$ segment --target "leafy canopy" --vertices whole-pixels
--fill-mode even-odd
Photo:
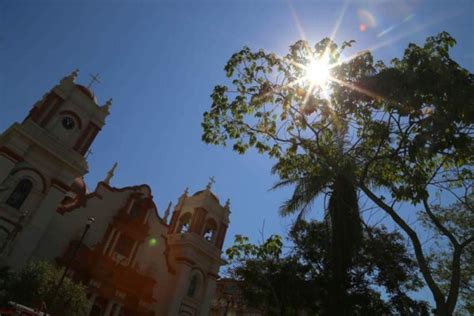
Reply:
[[[437,180],[455,184],[466,179],[472,179],[472,169],[464,167],[473,163],[474,77],[449,57],[449,49],[455,45],[455,39],[445,32],[433,37],[429,37],[423,47],[410,43],[401,59],[393,59],[388,67],[381,61],[375,62],[371,53],[366,51],[341,61],[342,53],[354,42],[345,42],[340,46],[326,38],[312,47],[305,41],[297,41],[283,57],[261,50],[254,52],[246,47],[232,56],[225,67],[229,85],[219,85],[214,88],[211,108],[203,117],[203,140],[208,143],[224,145],[230,142],[238,153],[243,153],[252,147],[279,160],[275,172],[283,179],[292,179],[314,174],[324,177],[328,173],[339,172],[351,165],[357,179],[388,189],[395,199],[416,203],[428,195],[427,185]],[[304,79],[304,66],[324,54],[328,54],[331,67],[329,91]],[[341,151],[341,140],[345,145]]]
[[[245,301],[250,306],[266,312],[270,315],[294,315],[303,310],[312,315],[331,315],[331,285],[333,281],[330,263],[330,229],[326,223],[301,221],[291,230],[290,239],[294,247],[289,253],[284,254],[281,236],[272,235],[260,245],[251,244],[246,237],[239,235],[235,236],[235,244],[226,251],[231,264],[229,272],[232,277],[240,281]],[[351,315],[427,315],[427,303],[411,299],[406,293],[420,288],[422,283],[417,273],[416,264],[407,252],[402,236],[397,233],[389,233],[383,228],[369,228],[365,232],[361,248],[350,267],[345,304],[351,307]]]
[[[420,270],[436,302],[435,314],[444,316],[453,314],[458,297],[461,278],[461,263],[466,249],[474,240],[474,236],[459,240],[431,209],[432,193],[442,191],[463,202],[473,189],[474,137],[474,75],[454,61],[449,54],[456,41],[446,32],[428,38],[423,45],[409,44],[401,58],[395,58],[388,64],[374,60],[370,52],[362,52],[344,60],[340,58],[354,42],[345,42],[340,46],[327,38],[312,46],[304,41],[297,41],[284,57],[261,50],[255,52],[246,47],[232,56],[225,67],[228,84],[214,87],[211,109],[203,116],[203,142],[220,145],[232,144],[235,151],[243,154],[251,147],[278,160],[273,170],[280,178],[282,185],[300,183],[305,179],[308,184],[295,189],[300,204],[287,204],[287,209],[300,209],[313,200],[316,194],[330,189],[338,175],[345,175],[360,192],[390,216],[411,241]],[[430,221],[451,247],[449,255],[450,279],[448,289],[444,289],[434,276],[433,266],[426,255],[417,232],[398,212],[398,207],[406,202],[422,207]],[[330,65],[328,88],[305,79],[307,66],[325,55]]]

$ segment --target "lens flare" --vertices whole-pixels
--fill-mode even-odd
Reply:
[[[406,23],[413,19],[414,15],[415,14],[411,14],[411,15],[406,16],[402,21],[396,24],[389,27],[382,31],[376,36],[379,37],[379,38],[391,32],[405,23]]]
[[[155,238],[150,238],[148,241],[148,245],[149,247],[153,247],[157,245],[158,244],[158,240]]]
[[[325,86],[328,81],[330,77],[330,72],[329,57],[325,53],[321,58],[312,60],[306,68],[306,78],[313,84],[319,86]]]
[[[376,20],[374,16],[370,11],[361,9],[357,11],[357,14],[361,23],[362,24],[366,25],[366,27],[374,28],[376,25]]]

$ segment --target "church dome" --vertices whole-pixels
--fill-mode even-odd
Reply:
[[[79,84],[75,84],[76,87],[84,94],[90,99],[95,102],[97,102],[97,100],[93,92],[88,88],[84,86]]]
[[[57,210],[60,214],[64,214],[65,212],[69,212],[73,210],[82,205],[85,201],[87,193],[87,188],[85,183],[82,177],[78,177],[73,182],[70,187],[71,190],[65,194],[65,196]]]
[[[87,188],[85,182],[82,177],[79,177],[75,179],[71,186],[71,191],[78,195],[79,196],[83,196],[86,194],[87,190]]]
[[[201,194],[207,191],[208,190],[200,190],[193,194],[193,196],[196,196]],[[216,201],[217,202],[219,203],[219,200],[215,194],[210,191],[209,192],[211,195]]]

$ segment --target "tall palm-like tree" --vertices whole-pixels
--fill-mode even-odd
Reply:
[[[344,299],[349,280],[348,279],[348,272],[351,266],[352,260],[356,254],[361,244],[362,236],[362,228],[360,216],[356,189],[350,179],[346,175],[338,174],[332,184],[332,192],[329,201],[328,206],[331,229],[331,240],[329,252],[329,260],[332,278],[332,292],[333,292],[331,309],[338,311],[340,315],[348,315],[350,311]]]
[[[351,168],[346,168],[346,170],[334,173],[330,170],[321,171],[317,174],[309,174],[277,183],[274,188],[290,185],[294,185],[294,190],[291,198],[282,204],[280,211],[282,215],[298,213],[297,222],[302,218],[316,198],[327,191],[330,197],[328,203],[327,222],[330,226],[331,236],[329,236],[328,263],[329,273],[332,279],[332,286],[328,290],[330,297],[329,315],[349,315],[350,311],[345,300],[346,292],[349,280],[348,275],[352,260],[357,253],[362,239],[362,226],[359,211],[356,186],[352,183]],[[278,170],[278,164],[274,166],[274,171]]]

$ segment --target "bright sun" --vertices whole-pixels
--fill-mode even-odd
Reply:
[[[313,84],[321,87],[326,85],[330,77],[330,68],[329,61],[327,57],[324,56],[319,59],[313,59],[310,63],[306,68],[306,78]]]

